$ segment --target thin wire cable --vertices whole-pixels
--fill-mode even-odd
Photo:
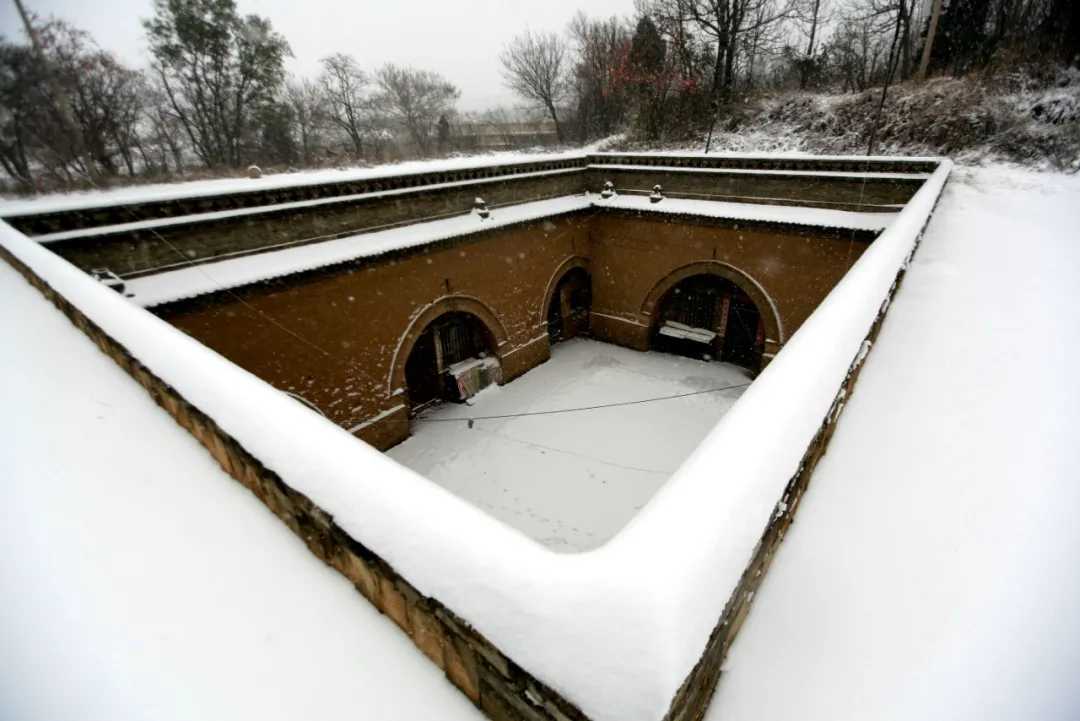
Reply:
[[[230,288],[221,289],[230,295],[238,302],[272,325],[327,357],[333,357],[330,353],[315,343],[289,328],[279,321],[247,302]],[[152,235],[171,249],[177,256],[185,261],[189,260],[183,252],[153,228],[148,228]],[[212,283],[216,285],[221,285],[219,281],[206,272],[202,267],[197,264],[193,267]],[[138,216],[125,204],[120,206],[135,222],[139,220]],[[91,178],[90,183],[98,190],[104,190]]]
[[[579,407],[528,412],[482,416],[443,418],[417,418],[415,422],[473,422],[481,420],[489,420],[583,412],[608,408],[629,406],[660,401],[670,400],[746,387],[750,385],[752,381],[744,383],[703,390],[665,396],[604,404]]]
[[[222,290],[238,302],[272,325],[305,344],[327,357],[333,357],[331,353],[312,341],[288,327],[273,317],[249,303],[238,294],[230,288],[222,288]],[[175,252],[178,256],[183,258],[184,254],[173,244],[157,232],[151,229],[153,235]],[[201,265],[190,266],[195,269],[212,283],[216,285],[221,283],[204,270]]]
[[[335,356],[314,342],[293,330],[273,317],[248,302],[228,286],[221,289],[239,303],[270,324],[325,356],[333,359]],[[149,228],[152,235],[167,246],[180,258],[186,260],[188,259],[179,248],[153,228]],[[206,271],[202,264],[190,265],[214,285],[223,285]],[[557,240],[569,233],[573,228],[567,228],[552,240]],[[121,206],[133,219],[138,220],[137,216],[126,206]],[[600,211],[594,209],[589,215],[594,215]]]

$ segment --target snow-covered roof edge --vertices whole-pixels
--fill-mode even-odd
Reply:
[[[824,155],[801,151],[780,151],[764,153],[752,152],[723,151],[706,153],[697,151],[675,150],[671,151],[659,150],[646,151],[636,150],[634,151],[596,151],[588,154],[594,157],[654,157],[709,158],[747,160],[772,159],[779,160],[810,160],[864,162],[878,163],[887,162],[900,162],[941,163],[945,158],[938,156],[888,156],[846,155]]]
[[[138,277],[127,281],[126,290],[133,294],[133,301],[146,308],[287,276],[331,267],[363,258],[369,258],[529,222],[560,216],[591,207],[589,199],[582,194],[496,208],[486,220],[471,212],[437,220],[352,235],[341,238],[184,267],[160,273]]]
[[[654,204],[642,195],[617,195],[609,199],[583,194],[498,207],[486,221],[471,213],[381,230],[364,232],[335,239],[181,267],[128,280],[126,289],[140,306],[150,307],[359,260],[525,223],[559,216],[591,207],[633,211],[645,214],[707,218],[836,230],[879,231],[888,225],[896,213],[864,213],[829,209],[670,198]]]
[[[0,224],[0,244],[142,362],[288,483],[333,515],[341,528],[383,557],[422,592],[436,598],[471,623],[509,657],[574,702],[595,721],[657,721],[665,715],[673,695],[698,657],[783,489],[835,395],[897,273],[909,255],[946,181],[952,163],[944,161],[890,226],[864,254],[677,474],[615,539],[594,552],[557,556],[369,447],[168,324],[132,304],[6,224]]]
[[[0,217],[16,218],[38,214],[149,202],[160,202],[238,193],[252,193],[310,186],[364,181],[403,176],[470,170],[526,163],[578,161],[583,168],[590,163],[619,157],[757,160],[893,163],[938,162],[940,158],[876,156],[825,156],[791,153],[712,153],[677,151],[629,152],[598,152],[588,147],[578,150],[549,153],[529,153],[511,152],[386,164],[367,168],[345,168],[269,174],[258,178],[239,177],[152,184],[82,192],[53,194],[28,198],[0,199]]]
[[[435,173],[461,171],[526,163],[580,161],[583,168],[589,153],[581,150],[550,153],[529,153],[509,152],[441,159],[389,163],[368,168],[344,168],[275,173],[256,178],[238,177],[164,183],[71,193],[60,193],[30,198],[0,199],[0,217],[13,218],[36,214],[139,203],[197,198],[225,194],[255,192]]]

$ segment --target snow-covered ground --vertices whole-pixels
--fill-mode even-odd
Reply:
[[[0,243],[169,384],[286,481],[332,515],[343,530],[379,554],[420,590],[458,612],[498,647],[597,721],[652,721],[663,716],[710,634],[808,442],[833,403],[834,395],[898,269],[906,260],[953,166],[945,160],[769,365],[668,481],[613,539],[590,553],[558,554],[375,450],[96,281],[6,225],[0,225]]]
[[[552,359],[505,386],[488,388],[469,401],[471,405],[446,404],[422,415],[414,424],[414,435],[389,451],[388,455],[554,550],[579,551],[597,547],[614,535],[646,502],[700,442],[743,391],[750,378],[748,372],[736,366],[652,352],[640,352],[592,340],[574,339],[553,346]],[[474,421],[472,429],[463,421],[446,421],[484,416],[531,413],[632,401],[694,393],[680,398],[576,412]],[[701,392],[741,385],[723,391]]]
[[[282,719],[474,720],[483,717],[391,621],[380,615],[345,579],[311,555],[306,546],[241,486],[224,474],[202,447],[152,403],[148,395],[6,264],[0,261],[0,325],[7,339],[0,346],[0,394],[6,409],[0,417],[0,545],[0,719],[25,721]]]
[[[1079,503],[1080,381],[1074,368],[1080,347],[1080,245],[1080,179],[996,169],[955,173],[807,496],[730,656],[711,714],[712,719],[1073,719],[1080,705],[1074,675],[1080,664],[1080,528],[1072,517]],[[0,533],[8,548],[0,564],[0,718],[295,718],[299,717],[466,718],[477,713],[403,637],[229,478],[129,380],[10,270],[0,267],[3,328],[19,342],[4,344],[0,394],[7,402],[0,445],[5,497]],[[39,255],[40,247],[5,234],[8,243],[164,373],[223,416],[252,444],[264,436],[300,458],[274,455],[286,475],[354,524],[356,531],[457,609],[471,610],[490,598],[482,629],[530,669],[545,672],[598,719],[658,718],[687,667],[685,656],[703,641],[700,625],[716,620],[688,584],[723,604],[732,572],[721,544],[746,517],[745,504],[725,503],[714,475],[740,447],[718,443],[759,418],[750,412],[791,366],[781,354],[674,477],[612,542],[592,553],[555,555],[531,547],[440,489],[421,489],[410,472],[351,449],[361,446],[334,429],[316,433],[300,412],[189,346],[121,301]],[[285,419],[326,456],[292,450],[273,423],[251,431],[229,414],[228,389]],[[787,346],[788,358],[828,355],[831,347],[800,331]],[[194,382],[168,364],[171,360],[214,371]],[[397,548],[392,531],[408,527],[407,541],[426,534],[432,542]],[[364,470],[339,480],[325,456]],[[474,567],[460,561],[471,533],[479,550]],[[817,326],[851,305],[830,303]],[[444,524],[405,526],[410,518],[445,520]],[[902,217],[881,238],[896,242]],[[364,491],[351,506],[346,488]],[[481,581],[513,581],[494,589]],[[919,218],[907,212],[905,231]]]
[[[731,652],[708,718],[713,721],[944,719],[1070,720],[1080,718],[1080,526],[1075,519],[1080,497],[1080,178],[996,168],[955,171],[803,504]]]

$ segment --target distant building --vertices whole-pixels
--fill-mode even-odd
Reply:
[[[458,124],[454,143],[459,150],[508,150],[541,146],[551,146],[557,144],[558,140],[554,123],[549,120],[536,121],[493,122],[481,121],[466,122]]]

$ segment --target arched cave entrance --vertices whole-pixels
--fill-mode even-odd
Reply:
[[[698,274],[683,279],[664,294],[657,305],[651,345],[655,349],[697,358],[718,359],[755,370],[760,367],[764,343],[764,328],[759,310],[751,298],[733,282],[713,274]]]
[[[452,311],[441,315],[429,323],[414,344],[405,366],[405,377],[411,413],[415,413],[439,401],[463,401],[486,386],[501,381],[501,374],[494,335],[478,317],[468,312]]]
[[[563,275],[552,294],[547,311],[547,326],[550,342],[554,343],[587,333],[589,328],[589,315],[591,307],[591,277],[583,267],[574,267]]]

